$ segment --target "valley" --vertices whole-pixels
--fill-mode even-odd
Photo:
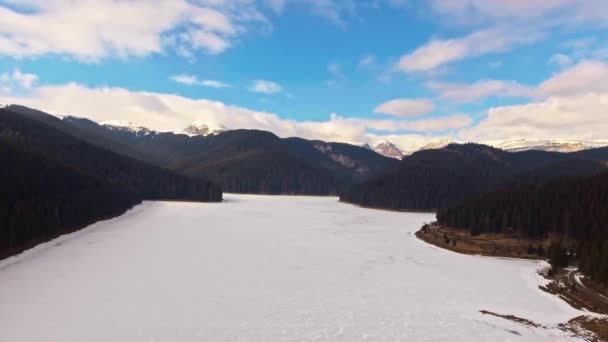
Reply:
[[[96,257],[92,264],[69,265],[68,269],[87,274],[87,267],[106,270],[97,280],[99,291],[111,302],[89,302],[85,297],[92,294],[81,291],[78,305],[101,306],[99,312],[122,312],[111,303],[135,300],[129,317],[139,327],[139,307],[153,309],[132,291],[148,291],[133,274],[114,273],[108,262],[122,266],[154,284],[179,279],[179,284],[167,284],[167,292],[183,286],[184,281],[206,290],[199,294],[190,286],[176,302],[166,298],[164,304],[170,307],[145,324],[160,325],[167,319],[171,331],[146,328],[152,339],[183,336],[185,341],[204,336],[204,339],[392,340],[410,336],[444,339],[451,334],[443,330],[456,325],[463,338],[479,333],[484,339],[509,339],[509,334],[521,336],[525,341],[604,337],[605,319],[585,315],[585,311],[604,312],[604,302],[598,302],[606,277],[603,246],[608,148],[589,148],[569,153],[534,150],[511,152],[480,144],[450,144],[401,156],[394,145],[384,142],[380,151],[369,147],[299,138],[281,138],[268,131],[229,129],[197,122],[184,133],[158,132],[123,121],[98,122],[72,116],[59,117],[17,105],[0,110],[0,164],[4,165],[3,198],[0,200],[0,275],[34,256],[64,250],[64,246],[77,237],[102,234],[77,248],[86,257],[108,226],[118,239],[105,242],[103,250],[121,259]],[[237,273],[247,281],[265,286],[250,293],[240,286],[219,299],[224,304],[250,313],[244,318],[230,309],[213,326],[193,318],[181,317],[191,324],[163,315],[180,302],[191,314],[213,321],[211,312],[186,305],[188,295],[201,301],[200,305],[222,313],[212,294],[239,282]],[[545,290],[564,314],[549,320],[536,307],[514,306],[493,297],[511,290],[509,297],[528,298]],[[47,304],[62,297],[61,288],[48,288],[48,295],[29,303],[33,312],[44,314]],[[257,298],[280,302],[273,305],[283,313],[307,311],[306,322],[300,316],[275,317],[276,312],[259,312]],[[575,284],[565,269],[569,262],[580,262],[586,285]],[[82,322],[102,340],[119,336],[105,335],[96,324],[114,325],[112,320]],[[85,331],[57,331],[56,341],[87,339]],[[482,297],[470,297],[466,289],[480,289],[488,272],[506,283],[485,283]],[[428,329],[420,319],[442,320],[437,335],[420,333]],[[281,296],[271,297],[266,288],[273,288],[266,278],[292,280],[273,289]],[[459,303],[446,312],[447,316],[435,316],[452,297]],[[131,340],[148,340],[127,329],[119,332]],[[441,293],[443,302],[432,302],[424,292]],[[480,255],[528,260],[487,259],[476,263]],[[459,283],[463,272],[472,277],[473,283]],[[150,273],[157,265],[164,265],[162,276]],[[482,322],[495,328],[486,331],[472,322]],[[338,320],[343,323],[335,330],[326,324]],[[72,288],[48,273],[50,281]],[[449,281],[455,288],[432,287]],[[390,296],[399,300],[385,311]],[[33,293],[13,294],[16,298],[37,296]],[[74,318],[74,313],[66,312],[58,320]],[[231,333],[235,326],[256,327]],[[36,336],[19,336],[23,329],[14,332],[18,338],[34,339]],[[292,291],[305,296],[292,302]],[[71,279],[78,289],[90,286]],[[230,261],[225,271],[220,270],[224,258]],[[237,263],[245,256],[250,258],[244,267]],[[204,281],[218,278],[211,289]],[[305,305],[316,300],[317,310]],[[338,288],[346,289],[348,296],[338,294]],[[462,256],[432,246],[467,254]],[[415,307],[422,302],[430,305],[424,309]],[[143,239],[137,244],[130,233]],[[378,284],[386,280],[395,288]],[[522,280],[528,287],[528,293],[521,288]],[[539,273],[551,274],[551,282]],[[576,293],[568,287],[582,286]]]
[[[100,341],[117,340],[140,341],[161,340],[184,341],[200,340],[275,341],[311,340],[326,341],[352,341],[437,340],[470,341],[472,335],[481,340],[556,341],[576,340],[575,335],[559,325],[583,314],[559,299],[538,289],[546,281],[536,273],[547,266],[545,262],[497,259],[455,254],[420,242],[413,234],[423,223],[433,219],[433,215],[376,211],[339,203],[336,198],[227,195],[222,203],[146,202],[115,219],[100,222],[74,234],[64,236],[0,263],[0,331],[10,341]],[[485,314],[484,310],[534,321],[539,326],[532,326]]]
[[[0,342],[503,342],[608,342],[608,24],[608,0],[0,0],[0,299]]]

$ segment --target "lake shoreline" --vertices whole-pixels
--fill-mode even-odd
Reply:
[[[524,254],[523,250],[528,248],[531,244],[542,245],[543,241],[536,239],[527,239],[511,237],[507,237],[503,234],[486,235],[479,238],[466,236],[469,231],[446,227],[423,228],[414,233],[419,240],[437,247],[461,254],[498,258],[510,258],[514,259],[546,261],[546,259],[538,255]],[[552,277],[542,275],[552,281],[545,286],[538,286],[541,290],[553,295],[562,300],[575,309],[596,312],[604,315],[608,314],[608,306],[602,301],[598,301],[594,295],[587,295],[583,292],[574,290],[575,286],[568,283],[569,273],[563,270],[557,270]],[[604,341],[608,339],[608,318],[600,318],[590,315],[582,315],[559,325],[561,328],[574,334],[578,337],[585,339],[591,337],[591,341]],[[521,318],[512,319],[515,316],[490,313],[495,316],[519,322]],[[501,242],[511,242],[510,247],[499,246]],[[524,324],[528,326],[531,321],[523,319]]]

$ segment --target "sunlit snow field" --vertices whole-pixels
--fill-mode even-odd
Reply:
[[[118,218],[96,224],[82,231],[58,239],[0,263],[0,341],[321,341],[549,341],[570,340],[556,325],[580,314],[560,300],[539,290],[542,279],[535,273],[544,263],[468,256],[441,250],[417,240],[413,234],[423,222],[432,220],[434,215],[391,212],[365,209],[337,202],[336,198],[278,197],[227,195],[224,204],[148,202]],[[483,309],[533,320],[550,328],[533,328],[479,313]]]

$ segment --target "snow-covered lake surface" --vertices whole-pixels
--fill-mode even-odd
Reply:
[[[96,224],[82,231],[58,239],[0,263],[0,341],[38,341],[335,341],[559,341],[572,339],[555,326],[580,314],[563,302],[537,289],[542,280],[536,272],[544,263],[468,256],[442,250],[419,241],[413,234],[423,222],[432,220],[434,215],[379,211],[338,203],[335,198],[277,197],[226,195],[226,202],[219,204],[148,202],[118,218]],[[531,328],[504,319],[480,314],[483,309],[530,319],[549,328]]]

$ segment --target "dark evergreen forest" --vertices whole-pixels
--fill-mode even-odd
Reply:
[[[437,219],[439,224],[451,227],[470,229],[472,234],[489,233],[502,233],[516,231],[533,238],[544,238],[549,234],[555,233],[564,238],[563,242],[556,242],[555,251],[563,250],[571,255],[576,255],[581,265],[581,270],[596,280],[608,284],[608,171],[594,176],[564,178],[539,185],[517,186],[485,194],[438,212]],[[565,260],[555,257],[556,262],[563,265]]]
[[[369,207],[389,209],[422,210],[436,210],[454,205],[468,198],[487,192],[516,185],[537,184],[567,176],[590,175],[607,169],[604,161],[608,160],[608,148],[599,149],[582,153],[566,153],[535,151],[528,151],[511,153],[484,145],[474,144],[452,144],[442,149],[419,151],[404,159],[394,166],[390,167],[383,173],[366,181],[355,184],[340,194],[340,200]]]
[[[40,242],[48,240],[60,234],[76,230],[101,219],[117,216],[143,200],[165,199],[174,200],[218,201],[223,197],[220,188],[207,181],[197,180],[111,152],[64,133],[46,124],[0,108],[0,257],[5,257]]]
[[[396,164],[397,160],[383,156],[363,147],[346,144],[307,140],[299,138],[280,138],[272,133],[264,131],[237,129],[228,131],[218,135],[204,136],[189,136],[182,134],[112,130],[87,119],[68,117],[62,120],[62,128],[74,135],[83,135],[91,143],[118,153],[175,171],[193,178],[210,179],[222,187],[225,192],[246,193],[280,194],[335,195],[355,182],[364,180],[381,172],[388,167]],[[49,115],[22,107],[17,107],[21,112],[41,120],[49,120]]]

